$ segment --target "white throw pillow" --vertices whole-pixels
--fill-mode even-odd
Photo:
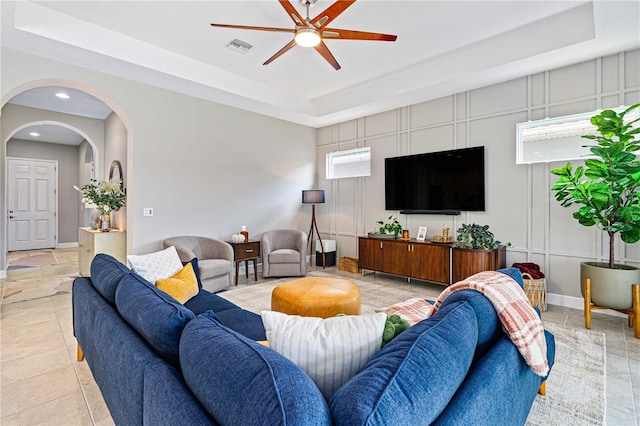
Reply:
[[[171,277],[181,270],[183,266],[181,261],[174,246],[171,246],[164,250],[144,255],[128,255],[127,258],[133,271],[144,278],[151,283],[155,284],[157,280]]]
[[[262,311],[262,318],[270,347],[296,364],[314,381],[328,402],[334,392],[359,372],[380,348],[387,314],[379,313],[356,316],[339,316],[326,319],[288,315],[273,311]]]

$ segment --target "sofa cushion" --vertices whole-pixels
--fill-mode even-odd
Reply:
[[[269,263],[298,263],[301,261],[300,252],[292,249],[277,249],[268,254],[268,259]]]
[[[267,340],[261,316],[252,312],[239,308],[217,312],[216,315],[220,322],[227,327],[235,331],[252,340],[259,341]]]
[[[127,259],[131,265],[131,269],[139,275],[154,285],[158,279],[170,277],[182,269],[183,265],[174,246],[171,246],[166,249],[156,252],[143,255],[128,255]]]
[[[477,320],[470,304],[460,302],[444,307],[432,317],[422,321],[399,335],[376,354],[359,373],[336,392],[330,402],[331,412],[336,425],[404,425],[415,424],[417,418],[423,424],[429,424],[438,417],[463,381],[472,362],[477,339]]]
[[[232,262],[224,259],[199,259],[200,276],[202,280],[226,274],[231,272],[232,268]]]
[[[172,277],[160,279],[156,281],[156,287],[168,294],[182,304],[189,300],[193,297],[197,295],[199,291],[197,279],[191,263],[187,263],[181,270]]]
[[[382,313],[352,316],[338,316],[324,319],[320,318],[291,315],[273,311],[262,311],[262,318],[270,347],[294,362],[311,377],[328,401],[337,389],[354,376],[380,349],[387,315]]]
[[[477,320],[477,326],[478,340],[474,357],[476,359],[481,356],[499,339],[505,335],[499,318],[492,303],[481,292],[474,290],[462,290],[453,293],[448,296],[442,304],[444,306],[451,303],[466,302],[472,307]]]
[[[187,386],[181,374],[177,369],[165,362],[158,360],[157,362],[149,363],[144,370],[144,386],[142,411],[144,416],[142,425],[154,426],[161,425],[186,425],[190,426],[213,425],[217,424],[202,407]],[[128,419],[128,424],[133,423]]]
[[[535,374],[525,362],[515,346],[504,334],[487,352],[482,358],[473,363],[473,367],[449,404],[445,412],[435,421],[433,425],[486,425],[501,424],[524,425],[543,378]],[[551,334],[545,331],[545,337],[547,344],[549,366],[553,365],[555,350],[554,338]],[[489,397],[484,390],[499,390],[501,396],[498,404],[494,398]],[[496,419],[503,419],[499,423]]]
[[[318,389],[308,376],[292,362],[276,352],[249,339],[220,324],[212,313],[206,313],[191,321],[185,328],[180,341],[180,356],[182,372],[186,383],[199,401],[216,421],[222,424],[255,425],[259,424],[282,425],[331,425],[331,419],[326,402]]]
[[[115,299],[117,309],[123,318],[165,359],[175,365],[179,363],[178,353],[180,336],[185,325],[196,316],[193,313],[174,299],[151,284],[135,273],[124,277],[117,289]]]
[[[191,310],[196,316],[210,310],[217,313],[221,311],[233,309],[238,309],[239,307],[233,303],[217,295],[206,290],[202,289],[197,295],[185,303],[185,307]]]
[[[131,274],[131,270],[123,264],[111,256],[103,253],[99,253],[93,259],[90,267],[91,281],[95,289],[111,304],[115,306],[115,293],[117,287],[124,276]]]
[[[185,262],[182,262],[182,265],[185,266],[190,263],[191,264],[197,280],[199,290],[200,289],[202,289],[202,285],[201,280],[199,268],[198,259],[194,257],[190,260]]]

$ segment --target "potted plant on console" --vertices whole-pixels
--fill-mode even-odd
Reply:
[[[496,240],[488,225],[480,225],[475,224],[463,224],[457,231],[456,241],[453,245],[452,253],[453,277],[453,283],[462,280],[478,272],[489,270],[494,270],[506,267],[506,246],[502,245],[500,241]]]
[[[636,155],[640,148],[640,140],[635,139],[640,130],[635,123],[640,122],[640,117],[625,123],[625,116],[633,111],[640,111],[640,104],[635,104],[618,113],[612,110],[605,110],[592,117],[590,121],[597,129],[597,135],[582,136],[596,143],[589,148],[594,157],[586,160],[584,167],[580,166],[574,170],[569,162],[562,168],[555,168],[550,172],[560,177],[552,188],[558,201],[565,207],[576,205],[581,206],[572,216],[585,226],[597,226],[609,236],[609,262],[581,262],[581,293],[585,299],[585,313],[586,327],[590,329],[590,309],[609,308],[628,313],[631,319],[635,310],[634,336],[640,338],[640,303],[639,297],[640,269],[632,266],[615,263],[614,252],[617,233],[623,242],[630,244],[640,241],[640,161]],[[590,285],[586,288],[587,277]]]
[[[377,221],[376,225],[379,232],[372,232],[367,235],[371,238],[396,239],[398,235],[402,232],[402,226],[398,220],[397,217],[389,216],[386,222],[382,220]]]
[[[92,205],[99,210],[101,215],[98,227],[100,231],[107,232],[111,229],[111,212],[116,211],[123,207],[126,201],[126,195],[121,187],[120,182],[98,181],[92,178],[90,182],[80,187],[74,186],[82,195],[84,200]]]

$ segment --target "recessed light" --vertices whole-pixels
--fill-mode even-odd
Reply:
[[[56,92],[56,97],[63,99],[69,99],[70,97],[69,95],[63,92],[58,92],[57,94]]]
[[[39,137],[40,135],[39,133],[35,132],[30,132],[29,135],[33,137]]]

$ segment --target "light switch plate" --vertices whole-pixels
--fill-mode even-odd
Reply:
[[[143,208],[143,216],[149,217],[153,216],[153,208]]]

